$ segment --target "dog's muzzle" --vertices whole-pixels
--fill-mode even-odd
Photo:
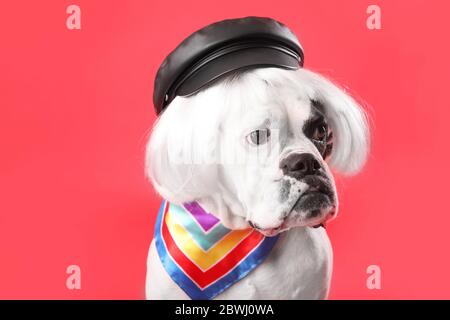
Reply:
[[[280,167],[284,175],[296,180],[304,185],[301,191],[296,189],[290,181],[284,180],[285,185],[281,188],[281,201],[286,201],[290,192],[299,192],[298,197],[292,205],[283,215],[280,225],[268,228],[259,226],[255,221],[248,221],[249,225],[253,228],[258,230],[267,236],[271,236],[297,226],[324,227],[327,221],[334,217],[336,206],[336,198],[333,183],[322,164],[312,153],[292,153],[280,162]]]
[[[309,212],[307,219],[314,221],[318,219],[323,215],[323,210],[335,207],[335,198],[334,189],[325,169],[319,160],[311,153],[293,153],[280,162],[280,167],[285,175],[293,178],[306,184],[307,188],[300,196],[287,214],[289,215],[294,211],[300,211]],[[315,224],[314,227],[324,226],[326,216]],[[330,210],[331,216],[334,210]]]

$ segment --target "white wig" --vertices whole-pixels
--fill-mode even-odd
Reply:
[[[159,194],[164,198],[175,203],[192,201],[222,193],[224,187],[221,183],[220,172],[216,163],[200,164],[195,161],[173,161],[173,155],[182,158],[205,152],[214,158],[220,150],[218,145],[222,129],[221,124],[230,109],[230,103],[243,99],[251,92],[262,90],[282,88],[293,95],[300,93],[310,99],[319,102],[333,132],[333,147],[329,162],[331,167],[344,174],[355,174],[361,169],[367,158],[369,147],[369,131],[366,117],[364,112],[357,102],[332,82],[313,72],[303,69],[293,71],[276,68],[259,68],[232,75],[221,80],[189,97],[176,97],[161,115],[154,126],[147,145],[146,162],[146,174]],[[240,90],[229,90],[232,86]],[[202,152],[195,152],[202,148]]]

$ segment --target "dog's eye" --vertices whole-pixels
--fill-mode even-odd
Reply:
[[[250,144],[257,145],[261,145],[267,143],[268,139],[269,141],[270,134],[270,130],[268,129],[259,129],[257,130],[256,130],[247,135],[247,140]]]
[[[324,141],[327,135],[328,130],[326,125],[325,124],[321,124],[317,126],[316,126],[314,130],[311,138],[314,140],[319,141]]]

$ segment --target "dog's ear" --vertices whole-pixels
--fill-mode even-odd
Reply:
[[[146,174],[159,194],[168,201],[180,204],[207,196],[218,186],[214,182],[217,178],[217,163],[216,158],[219,122],[219,117],[214,114],[215,108],[208,104],[207,99],[200,94],[192,97],[176,97],[160,116],[153,128],[146,150]]]
[[[323,77],[310,71],[302,70],[301,74],[308,79],[302,79],[312,86],[311,91],[309,92],[311,100],[320,105],[327,119],[331,129],[332,139],[332,143],[328,147],[330,165],[340,172],[347,174],[355,174],[360,170],[366,161],[368,154],[370,138],[367,118],[365,113],[359,104],[349,95],[342,89]]]

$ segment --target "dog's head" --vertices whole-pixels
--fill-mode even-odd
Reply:
[[[302,226],[319,226],[337,214],[338,202],[334,180],[329,166],[344,173],[355,173],[363,166],[368,152],[368,130],[364,113],[354,100],[329,81],[310,71],[303,69],[291,71],[274,68],[261,68],[233,74],[209,86],[192,96],[175,98],[161,116],[154,128],[147,147],[147,174],[161,196],[172,202],[179,203],[198,201],[205,209],[219,217],[224,225],[233,229],[253,227],[270,236],[293,227]]]

